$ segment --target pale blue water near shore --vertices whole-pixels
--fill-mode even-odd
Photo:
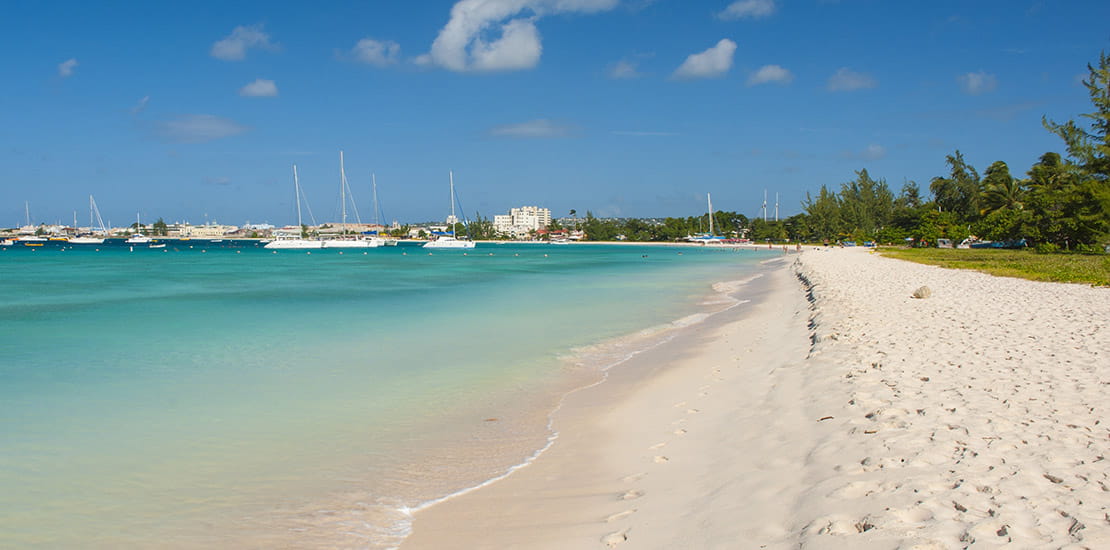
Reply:
[[[674,322],[721,308],[710,285],[751,276],[768,254],[752,251],[620,246],[482,245],[472,251],[427,253],[418,248],[392,247],[363,252],[301,252],[205,247],[199,244],[156,250],[120,247],[7,249],[0,256],[0,516],[0,547],[171,548],[266,546],[393,547],[409,530],[408,510],[495,477],[532,456],[548,442],[547,416],[567,390],[596,380],[603,369],[663,335]]]

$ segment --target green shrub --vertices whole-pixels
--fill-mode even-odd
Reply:
[[[1043,254],[1049,254],[1054,253],[1059,251],[1059,248],[1055,243],[1041,243],[1036,245],[1034,249],[1036,253]]]

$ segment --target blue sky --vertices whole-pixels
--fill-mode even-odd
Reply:
[[[141,211],[145,220],[283,224],[295,220],[291,167],[295,163],[317,219],[337,219],[340,149],[345,150],[346,172],[364,219],[370,212],[370,173],[375,173],[385,216],[405,223],[443,218],[448,208],[447,173],[451,169],[466,211],[491,216],[523,204],[547,206],[559,217],[573,209],[605,216],[698,215],[711,192],[715,208],[758,216],[765,188],[784,216],[799,212],[806,192],[847,181],[863,167],[898,190],[907,178],[923,185],[945,172],[944,157],[958,147],[979,171],[999,159],[1021,175],[1043,152],[1063,150],[1058,139],[1041,128],[1041,116],[1065,121],[1091,109],[1081,78],[1102,51],[1110,51],[1110,3],[1103,1],[655,0],[424,0],[417,2],[17,2],[5,4],[0,22],[2,40],[0,226],[23,224],[26,200],[34,223],[88,219],[88,195],[95,195],[104,217],[121,226]]]

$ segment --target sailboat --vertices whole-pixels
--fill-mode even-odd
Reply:
[[[32,242],[36,243],[41,242],[45,242],[49,239],[40,235],[29,234],[18,237],[15,241],[22,242]],[[24,229],[26,231],[31,231],[32,229],[29,212],[29,201],[25,201],[25,205],[26,225]]]
[[[298,236],[294,237],[290,236],[278,236],[276,239],[264,245],[264,248],[271,249],[317,249],[323,247],[323,242],[316,240],[308,240]],[[303,227],[301,208],[301,192],[298,178],[296,165],[293,165],[294,182],[298,221],[297,228]]]
[[[90,229],[99,228],[100,235],[107,235],[108,233],[100,214],[94,199],[90,194]],[[91,235],[82,235],[68,239],[71,244],[103,244],[104,238]],[[94,218],[95,216],[96,225],[94,225]]]
[[[141,224],[140,215],[137,211],[136,218],[136,232],[124,242],[128,244],[149,244],[153,239],[145,235],[141,231]]]
[[[351,239],[345,237],[347,232],[347,207],[348,197],[351,196],[349,185],[345,176],[345,172],[343,156],[343,151],[340,151],[340,167],[341,181],[340,192],[342,216],[341,224],[343,236],[337,239],[332,239],[323,241],[323,248],[373,248],[381,246],[383,243],[381,239],[376,237],[364,238],[361,236]],[[356,220],[361,227],[361,222],[357,212],[357,207],[355,207],[355,212]],[[353,196],[350,202],[354,205]]]
[[[686,238],[687,241],[702,244],[722,244],[725,238],[714,234],[714,224],[713,209],[711,199],[711,195],[707,193],[707,200],[709,225],[709,229],[708,233],[700,233]]]
[[[451,231],[450,235],[443,235],[434,240],[430,241],[423,245],[424,248],[463,249],[475,248],[477,244],[469,240],[456,238],[454,229],[456,221],[455,208],[455,194],[453,180],[453,172],[449,171],[451,207],[451,214],[448,220],[451,226]]]
[[[384,228],[381,221],[382,216],[382,212],[378,198],[376,182],[376,176],[373,172],[371,175],[372,187],[372,194],[374,217],[374,225],[380,228]],[[381,237],[380,229],[379,230],[378,237],[382,242],[384,246],[397,246],[398,240],[394,238]]]

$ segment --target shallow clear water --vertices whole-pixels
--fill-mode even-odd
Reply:
[[[473,250],[428,252],[407,246],[360,251],[272,251],[195,243],[156,250],[115,246],[0,250],[0,443],[0,547],[185,547],[313,541],[340,547],[390,547],[406,533],[408,508],[485,481],[527,458],[547,442],[546,417],[562,393],[590,378],[629,349],[612,344],[635,333],[703,311],[712,282],[740,278],[769,256],[751,251],[619,246],[481,245]]]

